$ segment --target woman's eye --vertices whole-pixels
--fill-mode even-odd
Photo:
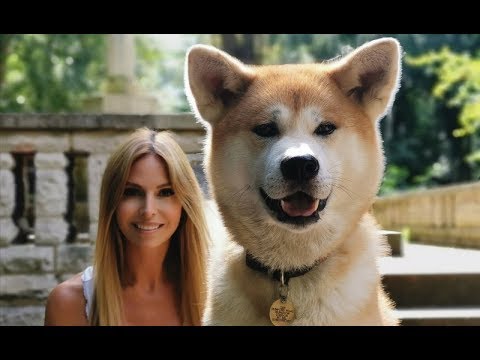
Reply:
[[[142,194],[141,190],[134,188],[126,188],[124,191],[123,195],[126,196],[138,196],[142,195]]]
[[[175,194],[174,190],[171,188],[165,188],[160,190],[158,195],[162,197],[169,197]]]

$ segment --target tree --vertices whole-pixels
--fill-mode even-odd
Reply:
[[[467,157],[461,159],[461,164],[457,167],[467,174],[463,177],[471,177],[470,166],[478,173],[480,166],[480,150],[471,148],[472,143],[479,138],[480,132],[480,51],[475,58],[469,53],[459,54],[451,51],[448,47],[443,47],[440,51],[430,52],[420,56],[407,58],[408,63],[414,66],[424,67],[428,73],[433,74],[437,80],[432,89],[433,96],[442,100],[448,111],[453,112],[457,115],[458,121],[455,126],[451,126],[450,133],[456,141],[451,141],[457,148],[461,148],[462,153],[470,152]],[[463,152],[462,146],[466,148]]]
[[[190,108],[184,92],[184,74],[183,69],[186,49],[190,46],[197,43],[211,43],[210,35],[204,34],[184,34],[181,36],[177,35],[168,40],[175,39],[175,47],[167,46],[155,35],[144,35],[140,34],[135,37],[136,43],[136,75],[143,89],[149,93],[157,97],[161,112],[189,112]],[[168,36],[163,36],[164,40]]]
[[[9,45],[13,36],[12,34],[0,34],[0,91],[1,89],[4,81],[6,70],[6,60],[9,48]]]
[[[105,41],[103,35],[65,34],[18,34],[8,37],[2,36],[0,43],[0,58],[4,60],[4,78],[3,85],[0,89],[0,112],[46,112],[77,111],[81,110],[83,97],[99,90],[100,84],[105,77]],[[0,82],[1,76],[2,63],[0,63]]]

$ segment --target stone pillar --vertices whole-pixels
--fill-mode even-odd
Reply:
[[[108,76],[113,77],[124,77],[129,82],[133,82],[135,75],[135,47],[133,34],[109,34],[107,37],[107,66]]]
[[[35,166],[36,181],[35,204],[35,243],[43,245],[48,244],[59,244],[65,241],[68,234],[69,225],[64,218],[67,209],[68,191],[68,181],[65,169],[67,163],[67,159],[63,153],[37,153],[34,160]]]
[[[17,235],[19,230],[12,220],[12,216],[15,205],[15,185],[14,176],[11,170],[14,166],[14,158],[8,153],[0,153],[0,247],[9,245]]]
[[[92,242],[95,242],[97,231],[99,215],[99,205],[101,184],[102,178],[109,156],[109,154],[99,153],[91,154],[88,159],[88,195],[90,227],[90,238]]]
[[[107,34],[107,70],[108,76],[105,83],[105,94],[100,97],[93,97],[84,101],[84,107],[86,111],[114,114],[152,114],[157,113],[157,102],[156,98],[145,93],[135,79],[135,40],[133,34]]]

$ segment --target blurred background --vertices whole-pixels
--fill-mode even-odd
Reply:
[[[214,44],[249,64],[274,64],[300,62],[315,62],[333,58],[369,40],[384,36],[393,36],[399,40],[405,53],[401,86],[392,111],[381,123],[388,163],[381,194],[386,194],[394,190],[454,183],[480,179],[480,141],[479,136],[480,112],[480,34],[199,34],[135,34],[134,39],[135,62],[133,71],[139,86],[158,100],[156,113],[175,113],[189,111],[183,88],[183,62],[186,49],[194,43]],[[121,81],[107,81],[108,72],[106,50],[108,37],[104,35],[31,34],[0,35],[0,112],[34,112],[48,113],[85,111],[87,99],[121,85]]]
[[[202,169],[202,144],[205,130],[193,119],[184,93],[183,78],[185,52],[195,43],[210,44],[220,48],[248,64],[271,64],[319,62],[337,57],[370,40],[387,36],[398,39],[403,49],[401,86],[392,109],[380,123],[387,161],[385,175],[373,211],[383,229],[396,231],[389,236],[394,255],[382,263],[386,286],[401,309],[474,308],[473,312],[453,316],[404,313],[404,320],[413,324],[480,324],[480,284],[480,122],[480,34],[0,34],[0,325],[40,325],[43,321],[43,305],[49,291],[59,282],[82,270],[90,264],[98,220],[98,192],[104,167],[110,153],[133,129],[143,126],[172,131],[189,158],[208,199],[208,187]],[[411,258],[445,267],[424,269],[414,274]],[[447,253],[416,248],[415,243],[471,252]]]

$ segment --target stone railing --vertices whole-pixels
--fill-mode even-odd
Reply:
[[[374,213],[379,223],[385,228],[396,230],[409,229],[411,241],[423,243],[459,247],[480,248],[480,181],[468,184],[440,187],[435,189],[403,193],[378,199],[374,205]]]
[[[41,325],[43,321],[44,303],[49,292],[55,285],[83,269],[91,263],[92,251],[98,220],[98,202],[101,178],[108,158],[112,150],[135,129],[144,126],[152,128],[170,130],[187,154],[205,191],[206,187],[201,164],[204,131],[191,114],[140,116],[130,115],[100,115],[0,114],[0,325]]]

